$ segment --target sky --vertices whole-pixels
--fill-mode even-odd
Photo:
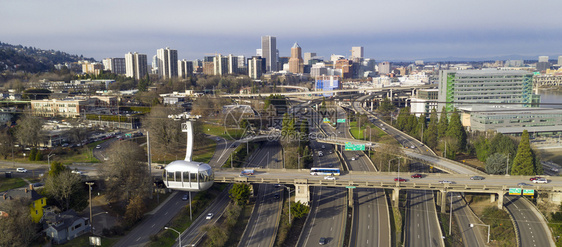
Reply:
[[[126,52],[137,52],[147,54],[150,62],[157,49],[167,47],[178,50],[178,58],[192,60],[217,53],[252,56],[261,45],[261,36],[268,35],[275,36],[280,56],[290,56],[290,49],[296,41],[304,52],[314,52],[328,60],[332,53],[348,57],[352,46],[364,46],[365,58],[373,58],[378,61],[409,61],[436,58],[469,58],[473,59],[507,57],[526,59],[546,55],[555,60],[562,52],[562,0],[525,1],[517,0],[418,0],[370,1],[348,0],[287,0],[281,1],[259,0],[208,0],[204,1],[186,0],[50,0],[0,0],[0,41],[11,44],[58,50],[99,60],[110,57],[123,57]]]

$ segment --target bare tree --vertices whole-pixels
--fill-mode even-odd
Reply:
[[[87,139],[88,135],[88,130],[87,128],[79,127],[75,127],[70,129],[66,132],[66,134],[73,143],[78,143],[82,141],[83,140]]]
[[[41,118],[32,115],[31,112],[26,112],[21,119],[17,120],[17,128],[15,134],[15,136],[21,144],[26,145],[36,146],[40,143],[42,138],[41,131],[43,122]]]
[[[79,175],[71,172],[72,171],[68,169],[60,172],[61,173],[50,175],[48,176],[45,182],[45,188],[47,191],[47,193],[58,201],[60,205],[66,205],[63,209],[68,210],[70,207],[70,200],[73,194],[77,192],[81,189],[81,179]]]
[[[185,138],[181,130],[181,121],[175,121],[167,117],[181,113],[183,109],[176,107],[155,106],[151,110],[150,114],[142,120],[144,125],[145,123],[150,134],[151,148],[156,152],[162,152],[169,153],[178,149],[181,145],[185,143]]]
[[[0,156],[3,156],[4,159],[8,159],[6,158],[11,154],[13,150],[14,140],[13,136],[9,133],[8,129],[5,129],[0,131]]]
[[[128,201],[131,197],[138,195],[143,198],[149,195],[151,180],[146,163],[146,154],[144,150],[134,142],[123,141],[123,142],[114,142],[109,149],[108,158],[109,156],[109,162],[105,165],[101,167],[100,173],[105,178],[107,193],[110,200],[115,200],[124,199]]]
[[[2,233],[0,235],[0,246],[27,246],[33,240],[36,230],[30,214],[29,206],[31,202],[27,199],[19,198],[21,199],[9,199],[0,204],[1,210],[6,213],[6,217],[0,217],[0,229],[2,229]]]

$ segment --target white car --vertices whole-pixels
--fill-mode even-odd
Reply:
[[[25,173],[28,171],[24,168],[18,168],[15,170],[19,173]]]
[[[336,177],[332,176],[327,176],[323,178],[326,180],[336,180]]]
[[[101,149],[101,147],[102,146],[98,145],[97,144],[96,149]]]
[[[206,217],[207,220],[209,220],[213,218],[214,214],[212,213],[208,213]]]
[[[453,184],[453,182],[448,180],[442,180],[438,182],[441,184]]]
[[[536,179],[531,182],[536,183],[544,183],[544,184],[548,183],[548,180],[545,178],[539,178],[541,179]]]
[[[78,174],[78,175],[82,175],[84,173],[82,171],[74,170],[72,170],[71,173]]]

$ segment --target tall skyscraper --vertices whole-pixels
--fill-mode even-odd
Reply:
[[[228,74],[238,74],[238,64],[239,60],[238,56],[235,56],[231,54],[229,54],[228,57]]]
[[[378,68],[379,74],[383,75],[388,74],[390,74],[391,70],[391,67],[390,62],[386,62],[386,61],[378,64]]]
[[[184,59],[182,60],[178,60],[178,76],[181,78],[185,78],[183,79],[190,77],[193,73],[193,63],[192,61],[188,61]]]
[[[310,65],[309,62],[312,58],[316,56],[316,53],[306,52],[308,53],[304,53],[303,59],[303,63],[306,65]]]
[[[260,79],[263,73],[263,65],[262,58],[258,56],[253,56],[252,58],[248,60],[248,74],[250,78],[255,79]]]
[[[291,56],[289,60],[289,72],[297,74],[301,74],[305,71],[303,71],[304,65],[303,60],[301,55],[302,51],[300,46],[296,42],[291,49]]]
[[[103,59],[104,70],[110,70],[112,73],[117,74],[122,74],[120,75],[126,74],[126,70],[125,59],[123,58],[105,58],[107,59]]]
[[[558,63],[556,64],[561,65],[562,65],[562,56],[559,56],[558,59]]]
[[[262,58],[266,60],[266,66],[265,71],[268,72],[274,71],[278,71],[277,64],[277,60],[278,62],[277,56],[276,37],[270,36],[262,36],[261,51],[262,49]]]
[[[178,55],[177,50],[173,50],[167,47],[165,48],[157,50],[158,73],[160,78],[164,78],[165,79],[179,76],[178,75]]]
[[[352,60],[354,58],[363,58],[364,56],[364,47],[358,46],[360,47],[352,47],[351,53],[352,52],[351,56]]]
[[[138,80],[146,76],[148,72],[147,71],[148,64],[147,63],[147,55],[145,54],[138,54],[137,52],[133,53],[129,52],[130,53],[125,54],[125,58],[126,74],[127,77],[131,77],[137,80]]]
[[[213,74],[216,75],[224,75],[228,74],[228,57],[217,54],[217,55],[213,57]]]

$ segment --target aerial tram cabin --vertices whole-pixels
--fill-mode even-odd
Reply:
[[[185,160],[177,160],[170,163],[164,168],[163,181],[166,187],[171,189],[183,191],[191,191],[195,192],[207,190],[214,184],[214,173],[210,165],[202,162],[196,162],[191,160],[193,145],[193,135],[192,122],[188,120],[187,122],[182,124],[182,131],[187,133],[187,141],[186,156]]]

